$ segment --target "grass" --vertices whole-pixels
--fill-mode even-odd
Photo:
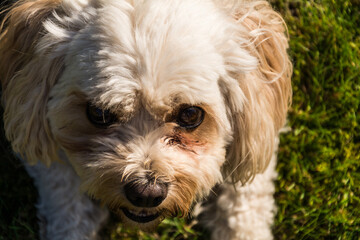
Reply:
[[[38,230],[36,215],[36,210],[34,206],[37,197],[35,188],[32,184],[32,180],[27,175],[20,162],[14,158],[11,152],[9,144],[5,140],[2,127],[1,128],[2,133],[0,136],[0,158],[1,156],[0,165],[0,240],[18,240],[37,239],[37,228]]]
[[[282,10],[286,17],[291,37],[291,53],[295,67],[293,79],[293,104],[289,117],[289,124],[292,130],[289,134],[282,136],[282,145],[279,157],[278,169],[280,174],[277,183],[277,190],[276,197],[279,209],[276,221],[275,234],[281,239],[360,239],[360,233],[360,119],[360,74],[360,1],[337,1],[327,0],[325,1],[302,1],[292,2],[291,9],[285,8],[286,2],[277,2],[276,6]]]
[[[276,183],[276,198],[278,209],[274,231],[275,239],[360,239],[360,55],[360,0],[325,0],[321,1],[279,0],[271,0],[273,6],[282,13],[288,25],[291,39],[290,50],[294,65],[293,86],[293,104],[289,114],[289,125],[292,130],[281,137],[281,143],[278,166],[279,176]],[[36,193],[31,180],[26,174],[19,162],[12,157],[9,146],[1,137],[0,186],[0,239],[36,239],[37,231],[36,212],[33,206],[36,201]],[[205,235],[194,229],[185,221],[180,219],[169,219],[161,224],[157,233],[152,235],[127,230],[118,225],[110,233],[112,240],[121,239],[207,239]]]

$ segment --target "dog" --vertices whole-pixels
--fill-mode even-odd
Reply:
[[[15,154],[21,159],[39,191],[38,213],[41,239],[98,239],[100,230],[111,212],[118,215],[124,225],[152,232],[164,218],[175,216],[193,216],[203,226],[211,231],[211,239],[273,239],[271,229],[276,208],[273,195],[279,130],[284,126],[292,95],[291,84],[292,65],[287,54],[288,42],[286,26],[282,18],[266,1],[170,0],[20,0],[10,8],[3,21],[0,40],[0,71],[5,132]]]

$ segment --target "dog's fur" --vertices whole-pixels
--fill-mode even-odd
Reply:
[[[178,215],[186,216],[193,209],[200,222],[212,232],[212,239],[272,239],[271,228],[276,207],[273,200],[276,157],[279,130],[283,127],[291,97],[291,65],[286,51],[288,46],[285,26],[282,19],[265,1],[175,0],[23,0],[16,3],[5,16],[0,39],[0,71],[5,130],[14,151],[23,160],[39,191],[38,209],[42,239],[96,239],[98,230],[105,221],[110,209],[120,216],[125,225],[138,227],[145,230],[154,230],[164,217]],[[148,208],[135,207],[125,195],[124,186],[130,182],[147,185],[149,177],[167,185],[167,196],[159,206]],[[198,127],[190,130],[179,125],[175,116],[183,105],[201,107],[204,111],[204,119]],[[87,119],[86,110],[88,102],[100,109],[108,110],[118,118],[110,127],[98,128]],[[147,223],[139,223],[128,218],[121,209],[124,208],[143,214],[160,213],[159,217]]]

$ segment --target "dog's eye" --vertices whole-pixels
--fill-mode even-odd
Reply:
[[[91,123],[98,127],[107,127],[114,123],[117,120],[116,115],[112,114],[109,110],[105,110],[98,108],[90,103],[89,104],[88,102],[86,111],[88,119]]]
[[[204,118],[204,110],[199,107],[192,106],[182,109],[179,113],[177,119],[177,123],[182,127],[190,129],[198,127],[202,122]]]

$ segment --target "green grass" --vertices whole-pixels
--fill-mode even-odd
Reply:
[[[274,7],[283,14],[288,25],[291,39],[290,50],[294,65],[293,86],[293,104],[289,114],[289,125],[292,130],[282,136],[278,164],[279,177],[276,183],[276,198],[278,209],[274,231],[275,239],[360,239],[360,124],[360,4],[359,0],[344,0],[302,1],[272,0]],[[0,169],[0,239],[36,239],[37,231],[36,212],[33,206],[36,200],[36,192],[20,163],[11,157],[9,147],[2,138]],[[149,235],[144,233],[127,230],[118,225],[110,233],[112,239],[206,239],[206,236],[195,230],[185,221],[180,219],[171,219],[161,224],[157,233]]]
[[[279,157],[278,169],[280,174],[278,179],[276,197],[279,209],[276,221],[275,234],[281,239],[360,239],[360,111],[359,107],[360,97],[360,1],[335,1],[327,0],[325,1],[297,1],[291,5],[292,12],[284,7],[284,1],[276,4],[285,14],[291,37],[291,53],[294,64],[293,89],[294,93],[293,104],[289,117],[289,121],[292,131],[281,138],[282,145]]]

